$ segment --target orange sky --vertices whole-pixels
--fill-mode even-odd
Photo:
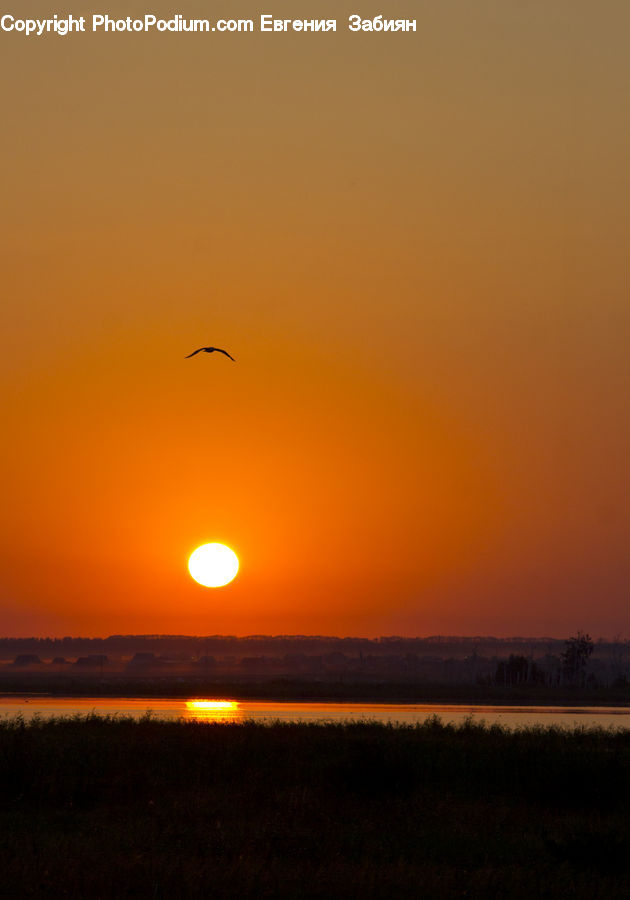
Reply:
[[[416,34],[349,34],[347,14],[377,15],[375,3],[345,10],[330,2],[278,2],[271,11],[245,0],[237,16],[337,17],[336,34],[0,36],[3,139],[0,144],[4,423],[1,593],[3,634],[220,633],[435,634],[628,635],[630,406],[629,337],[630,126],[627,118],[629,6],[624,2],[490,0],[388,4],[388,16],[418,19]],[[213,591],[193,583],[185,566],[190,551],[205,541],[225,541],[239,554],[242,569],[233,585]],[[190,0],[176,10],[187,16],[237,15],[231,3],[212,9]],[[217,355],[183,356],[206,342],[229,348],[237,364]],[[51,3],[22,0],[19,16],[51,15]],[[111,2],[110,16],[145,13],[143,5]],[[150,11],[172,15],[174,9],[157,0]],[[103,11],[70,4],[75,15]]]

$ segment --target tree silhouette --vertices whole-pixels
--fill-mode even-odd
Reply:
[[[594,649],[594,643],[589,635],[578,631],[577,636],[572,637],[565,641],[565,650],[561,653],[562,671],[565,682],[572,685],[584,686],[586,679],[586,669],[588,661]]]
[[[498,662],[494,678],[495,683],[499,685],[544,684],[544,672],[538,667],[534,661],[522,655],[517,655],[511,654],[508,660],[503,660]]]

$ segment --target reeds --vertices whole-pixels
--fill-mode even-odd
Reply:
[[[1,896],[136,897],[521,897],[625,897],[630,895],[630,733],[599,729],[538,728],[510,731],[469,721],[462,726],[443,725],[436,717],[418,726],[394,727],[364,722],[345,724],[212,724],[94,716],[53,719],[0,721]]]

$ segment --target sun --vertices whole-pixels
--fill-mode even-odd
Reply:
[[[239,561],[235,553],[228,546],[218,543],[210,543],[199,546],[191,555],[188,562],[189,572],[195,581],[207,587],[219,587],[227,584],[233,580],[239,570]]]

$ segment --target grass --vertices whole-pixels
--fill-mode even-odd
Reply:
[[[91,716],[54,720],[6,720],[0,724],[0,895],[15,897],[276,897],[280,898],[501,897],[561,897],[618,898],[630,896],[630,733],[590,729],[534,729],[512,732],[469,722],[459,728],[433,720],[416,727],[392,727],[374,724],[215,724]]]

